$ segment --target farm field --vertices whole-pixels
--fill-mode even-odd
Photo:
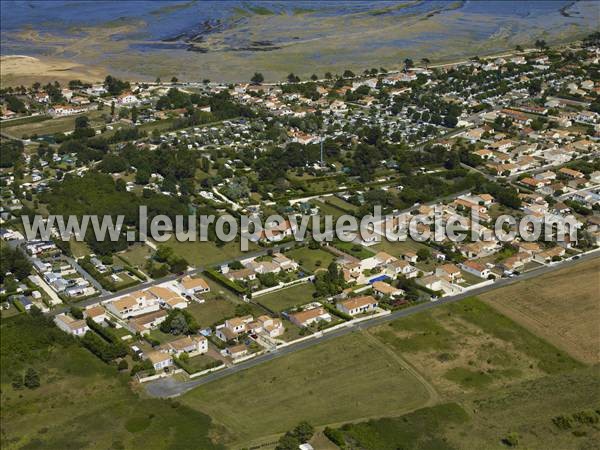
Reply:
[[[299,247],[286,252],[287,256],[293,259],[297,262],[304,268],[314,273],[317,269],[326,269],[335,258],[333,254],[321,249],[311,249],[307,247]]]
[[[480,296],[484,301],[505,315],[583,362],[594,364],[600,362],[600,283],[600,259],[595,259],[490,292]]]
[[[264,295],[254,298],[255,301],[271,310],[278,312],[282,311],[311,302],[314,299],[312,295],[315,291],[314,285],[311,282],[299,284]]]
[[[372,334],[410,362],[444,395],[453,395],[486,391],[514,383],[583,367],[580,363],[501,314],[485,303],[475,298],[469,298],[457,303],[445,305],[436,309],[398,320],[371,330]]]
[[[316,425],[355,420],[382,414],[399,414],[425,405],[428,401],[428,394],[425,386],[398,362],[390,359],[378,343],[373,343],[360,334],[352,334],[343,337],[222,379],[213,383],[207,388],[200,387],[179,398],[182,403],[194,409],[207,413],[231,433],[233,440],[229,445],[239,444],[247,445],[259,438],[289,430],[303,419]]]

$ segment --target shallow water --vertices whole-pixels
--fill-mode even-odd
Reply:
[[[513,48],[517,44],[531,45],[538,38],[561,42],[572,35],[581,35],[596,29],[600,19],[600,2],[544,1],[429,1],[409,0],[397,2],[377,1],[343,1],[194,1],[189,2],[149,1],[4,1],[0,2],[1,54],[47,55],[61,57],[72,55],[77,62],[94,64],[100,61],[114,72],[138,70],[140,76],[155,76],[167,57],[169,69],[185,77],[191,65],[206,68],[211,75],[232,74],[251,59],[264,70],[291,71],[303,73],[302,64],[317,61],[325,66],[343,63],[373,65],[375,58],[388,57],[381,61],[389,63],[393,55],[414,57],[425,56],[440,59],[475,53]],[[88,42],[79,38],[87,34],[96,38]],[[275,47],[265,52],[264,40]],[[195,45],[196,52],[187,51]],[[288,68],[274,69],[283,65]]]

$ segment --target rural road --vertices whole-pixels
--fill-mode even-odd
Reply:
[[[309,348],[319,344],[351,333],[387,323],[394,320],[428,310],[446,304],[455,302],[499,288],[536,277],[549,272],[573,266],[600,256],[599,250],[582,255],[578,260],[569,260],[561,263],[551,264],[513,278],[502,278],[491,284],[456,295],[442,298],[434,302],[423,303],[394,312],[388,315],[357,323],[308,340],[297,343],[269,353],[264,354],[222,370],[207,375],[198,379],[184,382],[179,382],[170,377],[150,382],[144,385],[149,396],[165,398],[178,396],[196,387],[201,386],[277,358]]]

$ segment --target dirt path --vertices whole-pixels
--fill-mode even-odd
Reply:
[[[407,371],[423,385],[429,394],[429,398],[426,404],[421,407],[433,406],[440,401],[440,396],[433,386],[411,365],[390,348],[381,341],[374,335],[372,334],[370,330],[365,330],[362,334],[370,341],[377,345],[392,359],[398,363],[403,369]]]

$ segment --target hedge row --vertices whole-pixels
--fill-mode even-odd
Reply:
[[[353,317],[339,310],[332,305],[329,304],[323,301],[323,305],[326,310],[330,313],[344,320],[348,321],[353,319]]]
[[[214,368],[222,365],[223,363],[220,361],[216,360],[207,364],[201,368],[197,369],[193,369],[187,362],[179,358],[175,357],[173,359],[176,365],[187,372],[187,373],[191,375],[195,373]]]
[[[240,295],[245,295],[249,292],[245,288],[230,280],[222,274],[216,270],[213,269],[209,269],[204,272],[208,277],[220,283]]]

